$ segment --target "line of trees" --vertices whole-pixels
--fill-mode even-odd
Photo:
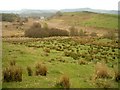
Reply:
[[[18,14],[14,14],[10,13],[11,14],[3,13],[1,14],[2,18],[2,21],[12,22],[21,18],[19,16]]]

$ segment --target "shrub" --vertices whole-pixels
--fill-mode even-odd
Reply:
[[[65,88],[70,88],[70,81],[68,76],[66,75],[62,75],[59,81],[59,82],[56,83],[57,88],[58,87]]]
[[[52,28],[48,30],[49,34],[49,36],[68,36],[69,35],[68,31],[55,28]]]
[[[10,66],[8,67],[3,70],[3,75],[5,83],[6,82],[17,81],[15,82],[19,81],[22,81],[22,69],[20,67],[16,66]]]
[[[32,76],[33,72],[30,66],[27,66],[27,68],[28,76]]]
[[[16,61],[15,60],[11,60],[10,63],[11,67],[12,66],[16,65]]]
[[[44,65],[40,63],[37,63],[36,66],[36,75],[40,75],[45,76],[47,75],[47,67]]]
[[[95,76],[96,74],[95,79],[98,78],[108,78],[109,76],[108,69],[106,65],[102,63],[97,62],[96,66],[95,67]]]
[[[52,36],[68,36],[69,35],[68,31],[55,28],[51,28],[50,30],[47,26],[45,26],[42,28],[41,29],[41,24],[37,23],[33,23],[33,24],[29,29],[25,31],[25,36],[27,37],[40,38]]]
[[[28,37],[38,38],[47,37],[49,36],[49,33],[42,28],[41,29],[41,24],[37,23],[33,23],[33,24],[29,29],[25,31],[25,36]]]

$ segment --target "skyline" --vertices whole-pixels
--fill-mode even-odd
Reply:
[[[90,8],[94,9],[109,10],[118,10],[118,4],[119,0],[106,0],[104,1],[100,0],[102,1],[98,0],[83,0],[85,1],[81,0],[33,0],[35,1],[31,0],[27,1],[29,0],[21,1],[23,0],[19,1],[21,0],[12,0],[12,3],[11,0],[1,0],[0,3],[0,10],[15,10],[30,9],[34,9],[45,10],[54,9],[52,10],[68,9],[83,8]]]

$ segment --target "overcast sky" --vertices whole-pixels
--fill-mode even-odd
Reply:
[[[119,0],[0,0],[0,10],[14,10],[29,9],[57,9],[55,10],[65,9],[80,8],[88,8],[97,9],[112,10],[118,10],[118,4]]]

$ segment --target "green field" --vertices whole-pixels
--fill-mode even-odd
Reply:
[[[27,39],[21,40],[19,38],[15,40],[4,40],[3,38],[3,55],[2,59],[3,63],[3,68],[8,67],[9,63],[11,60],[15,60],[17,65],[22,67],[23,74],[22,81],[23,82],[3,82],[3,88],[58,88],[55,86],[61,75],[66,74],[70,79],[70,88],[106,88],[104,87],[111,88],[117,88],[119,84],[115,81],[114,74],[114,67],[117,66],[118,62],[118,49],[117,42],[114,40],[98,38],[67,38],[55,37],[57,38],[45,39],[31,39],[25,40]],[[94,80],[95,64],[98,62],[104,62],[107,66],[110,72],[110,78],[102,78]],[[47,76],[36,76],[35,74],[32,76],[28,76],[27,71],[27,66],[31,66],[34,74],[35,72],[35,64],[39,62],[41,62],[46,65],[47,69],[48,69]],[[79,60],[83,60],[87,62],[84,66],[79,64]],[[48,49],[49,47],[50,51],[49,53],[43,50],[47,48]],[[66,56],[65,53],[71,52],[70,56]]]
[[[55,16],[50,20],[57,20],[55,21],[59,20],[63,20],[63,23],[66,25],[75,26],[90,27],[100,29],[107,29],[107,30],[111,29],[113,30],[118,29],[118,15],[106,14],[101,14],[90,12],[66,12],[68,13],[63,13],[62,16]]]

